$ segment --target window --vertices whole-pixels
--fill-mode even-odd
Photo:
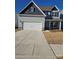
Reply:
[[[35,8],[31,7],[31,12],[35,12]]]
[[[49,13],[48,11],[48,15],[51,15],[50,11]]]
[[[59,13],[57,12],[53,12],[53,16],[55,17],[59,17]]]

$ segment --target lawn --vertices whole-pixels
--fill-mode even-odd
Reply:
[[[53,31],[47,31],[49,32],[45,31],[43,32],[45,36],[45,37],[47,40],[49,44],[63,44],[63,32],[61,31],[57,31],[51,30]]]

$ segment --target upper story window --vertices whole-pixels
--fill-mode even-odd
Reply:
[[[50,11],[49,13],[48,11],[48,15],[51,15]]]
[[[35,8],[31,7],[31,12],[35,12]]]
[[[59,17],[59,12],[53,12],[53,17]]]

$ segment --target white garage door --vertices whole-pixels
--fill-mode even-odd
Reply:
[[[39,23],[32,22],[28,23],[29,22],[24,22],[23,27],[24,30],[42,30],[42,23],[41,22]]]

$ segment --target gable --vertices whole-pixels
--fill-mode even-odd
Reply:
[[[53,8],[51,9],[53,10],[57,10],[57,8],[55,7]]]
[[[21,14],[26,14],[29,15],[27,14],[31,15],[29,14],[34,15],[42,15],[46,16],[40,8],[33,2],[30,3],[30,4],[23,9],[20,13]]]
[[[52,11],[58,11],[59,10],[55,5],[52,9]]]

